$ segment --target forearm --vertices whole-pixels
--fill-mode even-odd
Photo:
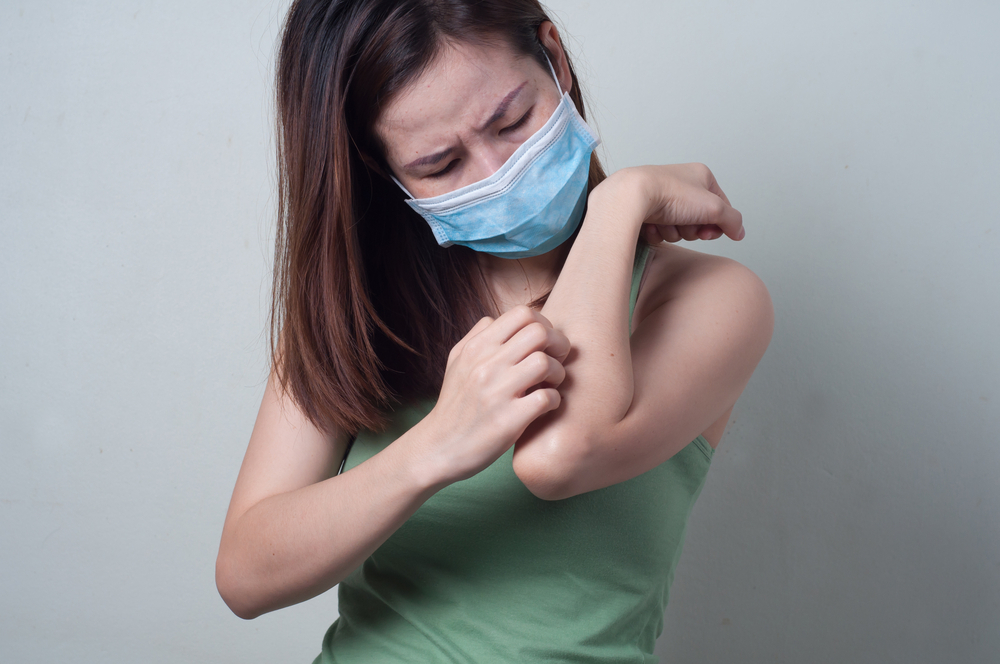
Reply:
[[[559,277],[542,310],[542,314],[567,335],[573,345],[574,353],[567,369],[574,379],[574,405],[598,422],[617,422],[625,415],[632,398],[632,367],[629,340],[629,296],[635,250],[642,219],[629,187],[620,185],[596,190],[588,203],[587,216],[561,271]]]
[[[587,447],[624,417],[632,401],[634,387],[629,335],[629,298],[635,249],[643,219],[641,198],[633,181],[608,181],[591,194],[586,218],[541,313],[570,339],[572,350],[564,363],[567,378],[560,390],[565,395],[560,408],[536,420],[515,447],[515,468],[529,486],[546,481],[540,475],[557,472],[557,468],[571,468],[587,451]]]
[[[355,569],[414,513],[424,502],[444,485],[416,466],[414,448],[428,432],[418,424],[375,456],[345,473],[294,491],[273,496],[258,503],[243,514],[222,542],[217,572],[220,591],[227,603],[237,615],[247,619],[306,600],[330,589]]]

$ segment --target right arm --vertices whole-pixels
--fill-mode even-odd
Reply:
[[[312,598],[337,584],[379,547],[421,504],[443,486],[423,467],[415,450],[431,436],[426,418],[368,461],[336,476],[349,437],[343,430],[327,436],[317,429],[287,395],[281,395],[272,371],[225,520],[216,567],[216,583],[222,598],[237,616],[247,619]]]
[[[330,589],[360,565],[434,493],[454,482],[473,476],[501,456],[540,414],[559,407],[561,399],[557,388],[566,376],[561,363],[570,351],[569,340],[539,313],[521,305],[495,319],[483,317],[450,352],[441,391],[432,412],[380,452],[346,472],[336,476],[349,436],[343,430],[325,434],[316,428],[288,395],[282,394],[272,369],[224,524],[216,566],[216,583],[221,596],[237,616],[247,619],[312,598]]]

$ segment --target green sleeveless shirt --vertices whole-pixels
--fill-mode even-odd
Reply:
[[[545,501],[531,494],[512,470],[513,446],[490,466],[471,478],[449,485],[431,497],[358,568],[339,584],[339,617],[328,630],[314,664],[518,663],[655,663],[654,645],[663,628],[663,617],[692,506],[701,491],[714,451],[701,435],[666,462],[625,482],[558,501]],[[431,400],[394,411],[392,427],[383,434],[361,431],[350,449],[344,468],[352,468],[379,452],[429,413],[435,402]],[[649,249],[643,242],[636,253],[630,297],[630,322]]]

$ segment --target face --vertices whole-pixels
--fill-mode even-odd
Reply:
[[[443,45],[435,59],[422,75],[397,95],[385,109],[375,126],[387,149],[386,159],[396,178],[417,198],[437,196],[489,177],[501,167],[519,146],[544,125],[561,101],[561,94],[549,69],[541,66],[532,58],[518,54],[507,44],[483,45],[458,43]],[[570,76],[561,47],[542,33],[543,42],[554,55],[553,63],[564,91],[568,90]]]

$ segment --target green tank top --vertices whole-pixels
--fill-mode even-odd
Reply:
[[[483,472],[446,487],[431,497],[359,567],[338,585],[339,617],[328,630],[314,664],[518,663],[655,663],[654,645],[663,628],[663,617],[692,506],[701,491],[714,451],[702,435],[654,469],[624,482],[562,500],[546,502],[530,493],[512,470],[513,446]],[[359,432],[343,468],[353,468],[382,450],[431,411],[434,399],[394,411],[391,428],[382,434]],[[630,297],[630,322],[649,247],[643,242],[636,253]]]

